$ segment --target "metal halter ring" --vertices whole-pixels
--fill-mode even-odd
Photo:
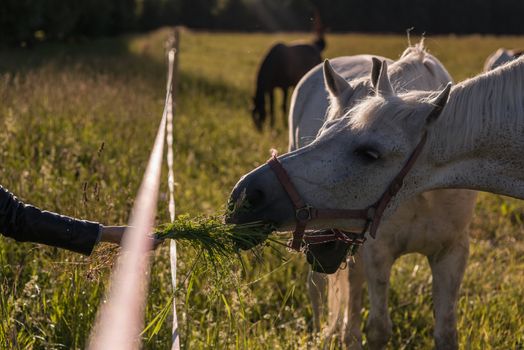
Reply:
[[[311,220],[312,216],[311,209],[313,208],[309,205],[307,203],[304,207],[298,208],[295,211],[295,216],[298,221],[302,221],[303,222]]]

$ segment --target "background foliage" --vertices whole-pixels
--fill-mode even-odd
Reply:
[[[163,44],[170,30],[161,30],[150,33],[70,44],[45,43],[31,50],[18,48],[0,51],[0,182],[27,202],[55,211],[108,224],[125,224],[162,112],[166,75]],[[212,214],[222,208],[236,179],[268,158],[270,147],[287,150],[287,134],[278,118],[278,132],[255,133],[249,114],[257,64],[272,43],[310,38],[312,34],[253,34],[194,32],[182,32],[178,109],[175,120],[175,162],[177,214]],[[224,281],[211,266],[192,266],[196,253],[183,244],[179,249],[177,304],[181,325],[181,338],[185,349],[299,349],[319,347],[319,336],[310,333],[311,313],[305,286],[307,267],[303,257],[265,248],[259,261],[250,253],[245,254],[246,270],[234,263]],[[98,305],[102,302],[112,255],[105,246],[98,247],[93,257],[88,258],[44,246],[18,243],[0,236],[0,349],[84,349]],[[524,346],[524,250],[523,201],[482,193],[471,230],[471,256],[460,296],[458,316],[460,343],[466,349],[518,349]],[[389,307],[394,324],[391,349],[432,349],[431,277],[426,260],[417,255],[403,257],[394,267]],[[479,73],[487,55],[499,47],[524,46],[523,37],[431,36],[426,39],[427,47],[443,62],[457,81]],[[166,349],[170,340],[170,322],[152,322],[168,308],[172,294],[167,243],[154,253],[145,323],[154,326],[144,333],[144,349]],[[397,58],[407,45],[405,35],[382,35],[330,34],[325,57],[371,53]],[[166,192],[160,198],[159,224],[168,220]],[[367,302],[361,312],[366,320]]]
[[[395,33],[404,33],[407,28],[414,27],[419,32],[425,32],[429,34],[448,33],[462,34],[466,33],[523,34],[522,17],[524,10],[524,2],[520,0],[371,0],[367,1],[357,0],[96,0],[80,1],[58,0],[3,0],[0,4],[0,44],[15,45],[30,45],[43,40],[67,40],[112,35],[132,31],[146,31],[165,25],[184,25],[194,28],[258,31],[268,31],[311,30],[314,10],[318,10],[325,25],[332,31]]]

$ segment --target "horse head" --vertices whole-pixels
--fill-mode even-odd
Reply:
[[[371,213],[369,217],[316,217],[307,223],[309,229],[320,229],[337,228],[345,231],[360,232],[374,219],[378,225],[381,215],[376,216],[377,204],[384,197],[389,197],[382,210],[386,209],[384,217],[388,216],[398,204],[400,195],[395,197],[396,193],[410,184],[415,184],[423,174],[416,169],[425,162],[426,152],[420,147],[427,131],[434,125],[446,103],[450,90],[450,84],[438,94],[427,92],[420,98],[421,92],[396,95],[388,75],[388,66],[385,61],[381,63],[380,71],[374,70],[371,78],[376,93],[354,107],[343,117],[326,121],[315,140],[306,146],[277,158],[287,173],[297,191],[308,206],[315,208],[333,208],[356,212],[360,210]],[[230,199],[230,203],[238,203],[240,197],[249,204],[249,210],[232,211],[229,221],[239,223],[257,221],[270,222],[279,230],[285,231],[293,228],[298,218],[299,212],[291,201],[289,193],[267,163],[242,177],[233,190]],[[418,147],[423,151],[416,151],[418,159],[412,170],[412,163],[398,184],[394,181],[404,170]]]

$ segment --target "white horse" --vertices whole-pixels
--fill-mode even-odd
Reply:
[[[372,229],[383,219],[389,218],[402,201],[430,190],[449,188],[460,188],[484,191],[524,199],[524,56],[510,63],[459,84],[452,89],[450,85],[440,92],[415,91],[396,95],[387,76],[387,66],[383,64],[377,89],[378,93],[354,107],[346,116],[326,123],[315,140],[307,146],[281,156],[277,160],[292,180],[297,191],[310,207],[348,209],[367,208],[368,219],[361,216],[331,219],[315,217],[307,222],[310,228],[337,228],[357,230],[366,227],[367,220],[373,220]],[[249,199],[255,193],[259,202],[248,211],[232,213],[236,222],[260,220],[273,223],[280,230],[291,229],[296,223],[295,211],[288,194],[267,164],[254,170],[239,181],[231,197],[232,202],[244,192]],[[388,199],[381,216],[371,209],[380,198]],[[392,190],[391,183],[398,184]],[[403,181],[395,182],[400,177]]]
[[[387,307],[387,296],[391,266],[400,255],[415,252],[426,255],[429,259],[434,277],[434,292],[436,324],[435,340],[440,348],[456,348],[456,324],[455,309],[460,285],[468,256],[469,242],[466,228],[471,220],[476,195],[473,191],[450,190],[431,192],[418,196],[401,207],[390,220],[381,227],[376,240],[369,240],[362,248],[354,263],[350,264],[348,269],[339,271],[332,276],[313,272],[309,275],[308,288],[313,306],[315,329],[320,330],[320,317],[326,278],[329,290],[328,308],[330,317],[325,344],[329,344],[331,337],[340,331],[344,343],[350,348],[360,348],[361,338],[361,300],[364,277],[368,284],[370,303],[370,315],[367,327],[368,341],[372,349],[383,348],[388,342],[392,329]],[[294,93],[290,115],[290,150],[305,146],[312,140],[326,119],[336,119],[357,102],[371,93],[378,77],[369,78],[372,71],[380,72],[380,63],[371,68],[372,56],[362,55],[332,59],[336,64],[334,71],[327,61],[324,65],[324,83],[320,66],[312,70],[302,79]],[[397,86],[427,90],[439,88],[452,79],[438,60],[424,51],[421,44],[407,49],[398,61],[392,64],[390,78]],[[454,269],[448,269],[451,263]]]
[[[325,125],[316,139],[309,145],[279,158],[299,192],[310,205],[318,207],[351,208],[366,208],[377,201],[404,166],[415,148],[426,137],[427,141],[413,167],[404,178],[403,185],[389,203],[384,213],[384,218],[390,216],[402,201],[426,191],[445,188],[460,188],[478,190],[524,199],[524,56],[510,63],[456,85],[452,90],[450,85],[440,92],[415,91],[396,95],[387,76],[387,66],[383,66],[377,95],[370,97],[353,108],[345,117],[337,119]],[[343,227],[356,229],[364,227],[364,219],[339,219],[316,222],[317,227]],[[257,177],[257,185],[262,186],[269,181],[270,173],[261,168],[250,174],[252,180]],[[292,223],[279,214],[279,221],[283,227]],[[270,220],[271,207],[266,202],[265,219]],[[273,193],[272,198],[279,198],[278,193]]]
[[[387,65],[383,66],[377,95],[368,98],[356,106],[344,117],[326,123],[315,140],[307,146],[278,158],[305,202],[314,207],[347,209],[371,208],[390,186],[393,180],[402,170],[418,145],[421,150],[414,165],[404,176],[402,186],[397,186],[381,218],[389,217],[403,200],[433,189],[458,188],[484,191],[524,199],[524,56],[510,63],[456,85],[452,90],[450,85],[440,92],[415,91],[396,95],[387,76]],[[255,184],[261,197],[269,190],[271,194],[258,203],[265,209],[255,208],[241,216],[239,221],[261,219],[275,223],[280,230],[292,228],[295,222],[294,211],[286,193],[268,166],[262,166],[242,178],[232,196],[238,196],[240,190]],[[334,219],[316,219],[308,223],[310,228],[339,228],[355,230],[363,229],[367,224],[364,218],[338,218]],[[376,226],[380,220],[368,209]]]
[[[503,48],[499,48],[499,49],[488,57],[485,62],[484,67],[484,72],[486,72],[494,69],[519,57],[524,54],[524,51],[520,50],[508,50]]]
[[[387,75],[387,65],[382,66],[376,94],[357,105],[346,116],[326,123],[315,140],[305,147],[278,157],[279,163],[287,173],[304,202],[315,208],[365,209],[373,223],[372,230],[380,222],[380,218],[387,219],[402,202],[416,195],[436,189],[459,188],[484,191],[524,199],[524,56],[513,62],[458,84],[452,90],[450,86],[439,92],[414,91],[396,95]],[[296,223],[295,211],[287,193],[269,166],[265,165],[252,171],[238,182],[231,196],[233,203],[244,193],[248,199],[256,195],[257,203],[246,211],[233,212],[233,221],[244,222],[260,220],[273,223],[280,230],[291,229]],[[315,218],[307,222],[309,228],[336,228],[356,230],[363,229],[368,221],[364,218]],[[381,217],[372,209],[380,198],[388,199]],[[398,184],[392,190],[391,183]],[[400,183],[393,180],[403,178]]]

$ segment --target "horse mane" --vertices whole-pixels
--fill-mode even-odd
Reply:
[[[449,100],[441,115],[439,122],[445,123],[446,127],[436,128],[435,133],[436,139],[442,142],[445,150],[450,150],[451,145],[473,149],[475,145],[475,140],[480,136],[489,136],[502,128],[507,135],[522,136],[524,131],[524,56],[514,61],[493,70],[469,79],[457,85],[452,89]]]

